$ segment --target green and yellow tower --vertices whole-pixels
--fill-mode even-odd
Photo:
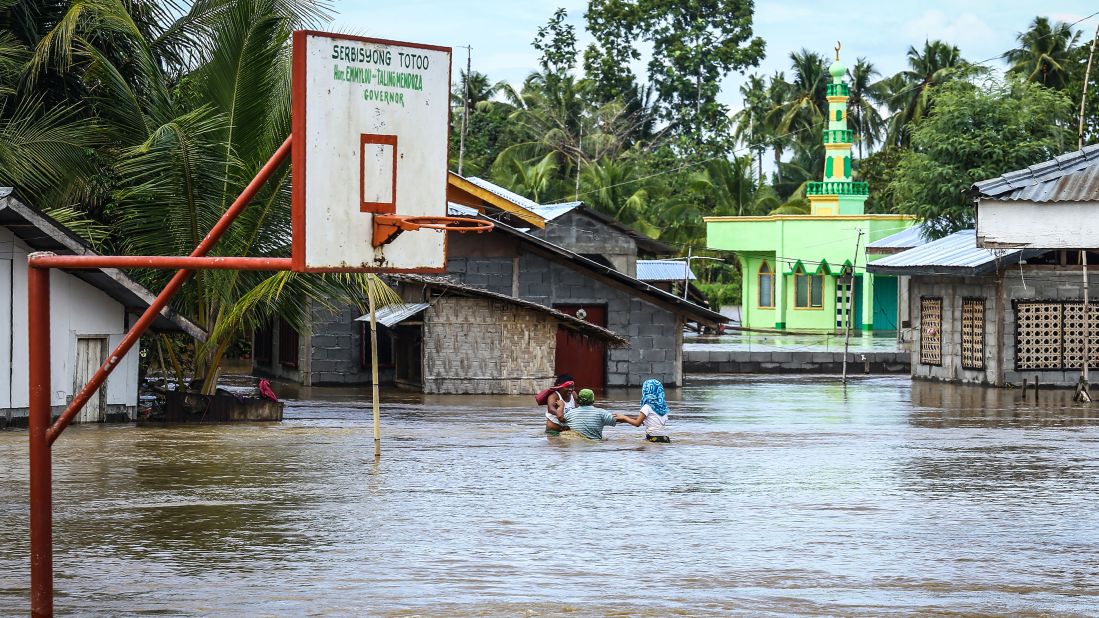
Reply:
[[[868,196],[868,185],[864,182],[853,182],[851,157],[853,136],[853,131],[848,129],[847,108],[849,89],[844,80],[846,69],[839,59],[840,46],[837,42],[835,60],[828,69],[833,81],[826,86],[828,109],[828,121],[822,137],[825,150],[825,163],[824,178],[822,182],[809,182],[807,188],[807,195],[810,202],[812,215],[864,215],[864,204]]]

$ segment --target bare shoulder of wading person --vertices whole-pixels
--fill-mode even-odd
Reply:
[[[582,389],[577,395],[579,406],[565,412],[565,420],[572,431],[586,438],[593,440],[603,440],[603,427],[616,425],[616,416],[605,410],[594,406],[595,400],[594,392],[590,389]]]
[[[544,402],[546,406],[545,421],[547,434],[555,435],[560,432],[569,430],[565,418],[565,412],[577,406],[574,388],[576,382],[569,374],[561,374],[555,381],[554,385],[536,396],[536,402]]]

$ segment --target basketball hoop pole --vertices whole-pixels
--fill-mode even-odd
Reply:
[[[51,446],[65,428],[99,388],[128,351],[138,342],[195,269],[268,270],[290,270],[290,258],[205,257],[290,152],[292,139],[288,137],[188,257],[168,256],[120,256],[31,254],[28,258],[28,343],[29,405],[28,411],[31,567],[31,614],[36,617],[53,615],[52,526],[52,477]],[[169,282],[60,416],[51,426],[50,299],[50,268],[125,268],[129,267],[180,269]]]
[[[367,284],[370,322],[371,361],[372,401],[374,452],[375,461],[381,457],[380,441],[380,400],[379,377],[376,316],[376,306],[374,284],[374,279]]]

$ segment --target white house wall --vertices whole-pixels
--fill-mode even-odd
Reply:
[[[51,272],[51,406],[64,406],[74,393],[77,337],[108,337],[108,347],[112,349],[119,343],[126,330],[126,315],[122,305],[97,288],[59,270]],[[0,274],[0,302],[6,306],[0,315],[0,335],[0,348],[11,348],[14,362],[0,366],[12,368],[0,380],[8,395],[0,406],[18,409],[28,407],[27,340],[27,255],[31,250],[6,228],[0,227],[0,249],[9,248],[0,258],[11,261],[0,263],[0,271],[13,275]],[[106,383],[106,404],[111,405],[137,406],[138,354],[135,350],[121,360]],[[6,359],[0,351],[0,360]]]
[[[12,283],[14,266],[13,253],[13,236],[7,228],[0,227],[0,408],[11,408],[13,399],[12,388],[12,375],[13,367],[12,358],[13,340],[3,332],[11,328],[12,320],[13,294]]]
[[[1023,201],[1009,201],[981,200],[978,207],[976,234],[978,246],[992,246],[1053,249],[1093,248],[1099,235],[1099,219],[1095,216],[1099,202],[1049,203],[1034,203]]]

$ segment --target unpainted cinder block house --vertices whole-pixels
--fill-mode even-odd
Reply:
[[[444,278],[454,284],[534,304],[597,326],[623,338],[629,346],[609,346],[605,338],[593,337],[561,325],[550,345],[553,351],[553,373],[571,373],[584,385],[596,388],[636,386],[653,377],[672,387],[682,384],[682,345],[684,328],[689,322],[715,328],[727,318],[705,307],[635,278],[638,257],[650,257],[666,247],[576,205],[548,219],[538,214],[541,206],[485,181],[450,174],[450,214],[489,218],[497,224],[492,232],[478,235],[450,235],[447,240],[448,270]],[[309,384],[366,384],[370,378],[363,360],[364,332],[359,311],[349,308],[335,314],[315,310],[311,333],[300,335],[273,329],[256,338],[256,371]],[[383,378],[413,388],[430,388],[407,379],[411,374],[395,362]],[[410,340],[407,321],[396,324],[395,347],[407,345]],[[297,353],[282,358],[282,346]],[[549,239],[574,244],[572,249]]]

